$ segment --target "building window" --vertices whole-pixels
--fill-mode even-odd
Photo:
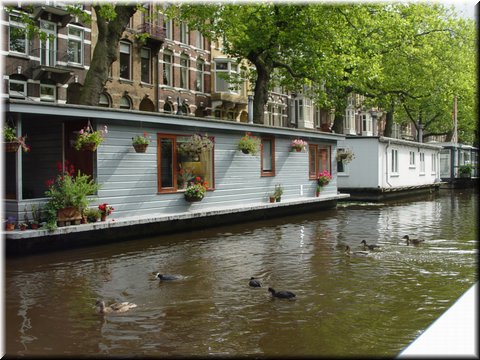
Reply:
[[[296,101],[295,99],[295,103],[294,112],[295,110],[294,119],[294,123],[298,126],[299,123],[303,122],[304,116],[304,112],[303,99],[297,99]]]
[[[184,89],[188,89],[188,74],[189,60],[187,55],[183,54],[180,59],[180,88]]]
[[[414,151],[410,151],[409,153],[410,155],[410,159],[409,163],[410,167],[415,167],[415,153]]]
[[[83,29],[69,25],[68,30],[68,48],[67,52],[68,58],[68,62],[78,64],[83,64],[83,53],[84,33]]]
[[[316,180],[319,173],[325,170],[331,174],[331,146],[325,145],[309,144],[309,179]]]
[[[163,29],[165,34],[165,38],[170,40],[174,39],[172,37],[172,20],[168,20],[164,18],[163,23]]]
[[[9,79],[9,97],[14,98],[25,98],[27,94],[26,90],[27,88],[27,83],[25,80]]]
[[[9,51],[23,54],[27,55],[27,36],[25,30],[25,26],[22,22],[20,16],[10,15],[9,22]]]
[[[183,144],[189,141],[190,136],[179,136],[163,134],[157,134],[158,152],[158,192],[172,192],[181,191],[185,189],[190,181],[199,176],[204,181],[206,181],[210,189],[214,187],[214,174],[213,170],[214,166],[214,149],[204,151],[199,155],[186,152]]]
[[[195,46],[200,49],[204,49],[204,39],[203,35],[200,31],[196,31]]]
[[[131,47],[129,43],[124,42],[120,42],[120,78],[124,79],[131,80]]]
[[[398,174],[398,150],[394,149],[392,149],[391,152],[391,172],[396,174],[397,172]]]
[[[48,37],[44,40],[41,40],[40,45],[40,61],[42,65],[51,66],[55,66],[56,62],[56,24],[51,22],[45,21],[40,21],[40,25],[41,31],[45,33]]]
[[[142,48],[140,52],[141,60],[141,82],[147,83],[151,83],[151,56],[150,49],[146,48]]]
[[[132,107],[132,103],[129,97],[125,96],[123,96],[120,100],[120,104],[119,104],[121,109],[131,109]]]
[[[164,113],[173,113],[174,108],[172,103],[168,101],[166,102],[165,102],[163,110],[164,110]]]
[[[168,86],[172,86],[172,53],[168,52],[165,52],[163,56],[163,84]]]
[[[435,154],[431,154],[431,172],[435,174],[436,174],[437,170],[437,155]]]
[[[197,69],[195,85],[195,90],[199,92],[204,92],[204,68],[205,64],[203,60],[197,60],[197,65],[196,63]]]
[[[56,85],[40,84],[40,100],[46,102],[55,102],[56,98]]]
[[[231,77],[237,76],[238,72],[238,64],[228,60],[215,60],[215,92],[225,92],[235,94],[239,94],[239,90],[238,86],[231,81]]]
[[[275,176],[275,142],[273,137],[261,137],[261,176]]]
[[[111,102],[109,96],[107,94],[103,93],[101,95],[100,93],[99,101],[98,105],[101,107],[109,107],[111,106]]]
[[[180,25],[180,42],[184,44],[188,44],[189,43],[188,40],[189,35],[188,26],[186,22],[181,22]]]
[[[419,159],[420,163],[420,174],[425,174],[425,153],[421,152],[420,152],[419,156],[420,160]]]

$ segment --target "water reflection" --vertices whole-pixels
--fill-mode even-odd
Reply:
[[[6,345],[8,355],[144,355],[149,356],[188,355],[345,356],[394,356],[447,308],[476,281],[477,238],[476,223],[477,193],[443,191],[438,195],[416,201],[405,201],[387,204],[343,204],[334,210],[162,237],[8,260],[6,264]],[[93,306],[97,298],[113,301],[130,301],[139,305],[128,313],[102,317],[95,314]],[[367,258],[349,258],[343,254],[343,244],[358,250],[362,240],[383,246],[381,251],[372,252]],[[289,290],[297,293],[297,301],[273,299],[266,289],[270,286],[278,290]],[[161,282],[153,278],[157,271],[184,275],[184,279],[177,282]],[[407,246],[402,237],[407,234],[427,239],[419,246]],[[250,288],[247,283],[251,276],[261,278],[263,288]]]

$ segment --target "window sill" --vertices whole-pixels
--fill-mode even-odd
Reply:
[[[128,79],[119,78],[119,83],[129,84],[133,85],[133,81]]]
[[[30,60],[30,57],[26,54],[20,53],[10,52],[9,51],[8,56],[19,58],[21,58],[26,60]]]

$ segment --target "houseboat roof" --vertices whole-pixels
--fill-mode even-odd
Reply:
[[[422,143],[414,141],[400,139],[381,136],[360,136],[350,135],[352,136],[347,135],[346,140],[370,139],[376,139],[380,142],[415,147],[419,148],[436,149],[440,150],[444,147],[439,143]]]
[[[276,127],[260,124],[244,123],[212,118],[202,118],[182,115],[166,114],[154,112],[148,112],[128,109],[121,109],[97,107],[69,104],[58,104],[34,102],[23,100],[9,99],[4,101],[4,112],[44,115],[64,116],[66,119],[83,117],[99,119],[117,122],[140,122],[160,125],[170,127],[179,127],[198,130],[200,127],[202,131],[214,130],[219,131],[232,131],[291,136],[296,136],[306,138],[328,140],[334,142],[345,139],[345,135],[320,131],[311,129],[303,129]]]

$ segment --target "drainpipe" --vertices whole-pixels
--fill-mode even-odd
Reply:
[[[390,146],[390,140],[388,140],[388,143],[386,147],[385,152],[386,158],[385,156],[386,170],[386,182],[391,188],[392,186],[390,182],[389,184],[389,171],[388,154],[388,150]]]

